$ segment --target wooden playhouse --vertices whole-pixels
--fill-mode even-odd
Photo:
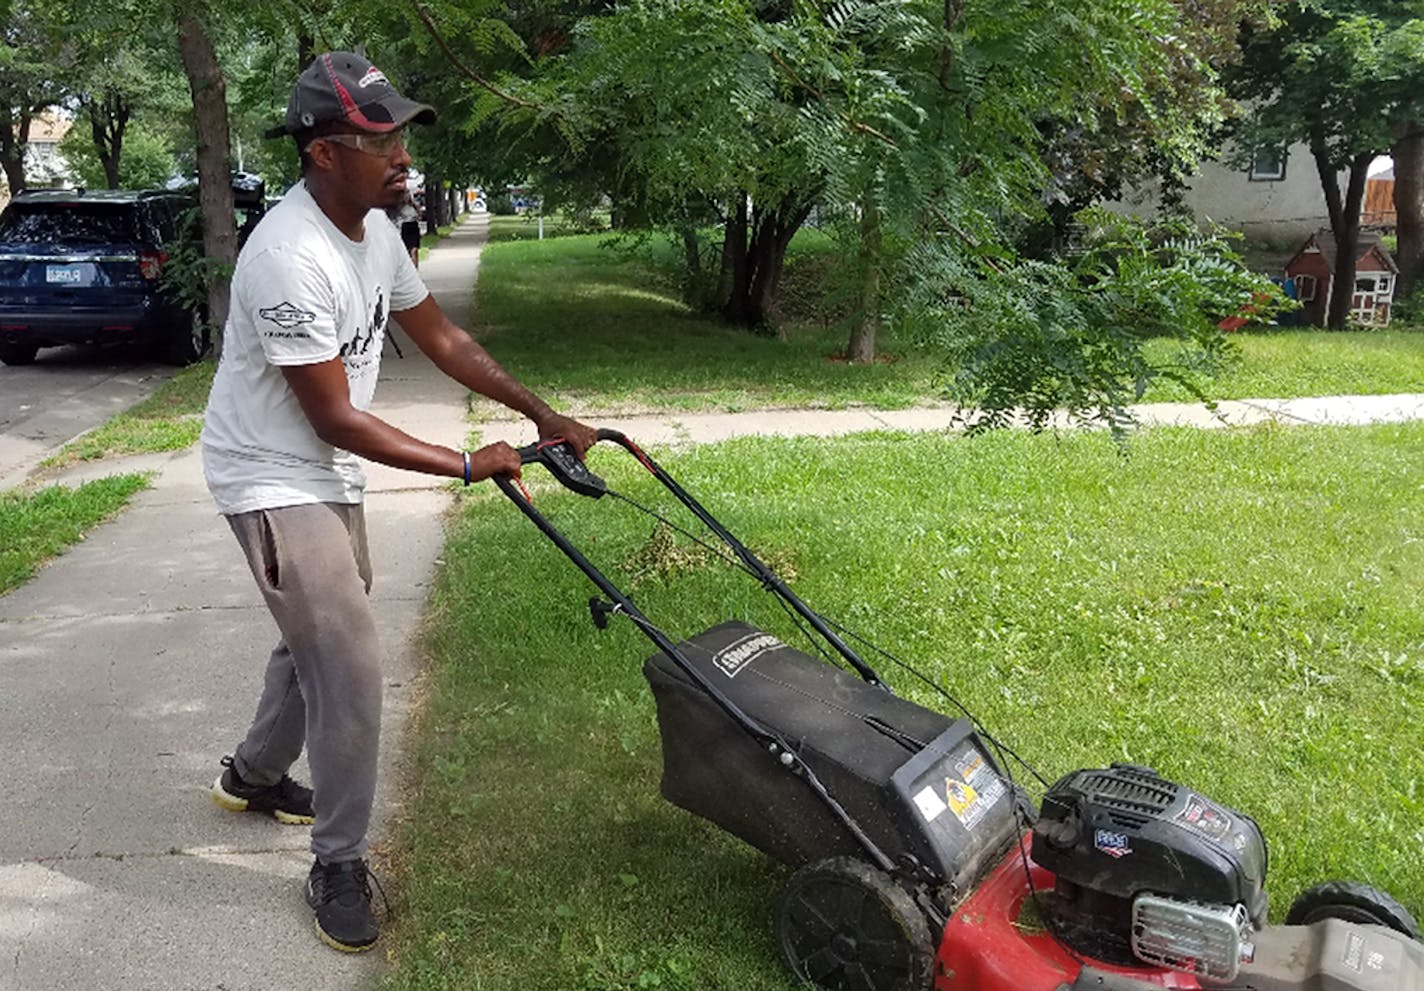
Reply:
[[[1379,235],[1361,232],[1357,253],[1355,285],[1351,303],[1351,318],[1362,325],[1384,327],[1389,323],[1398,269],[1390,253],[1380,241]],[[1325,325],[1332,293],[1332,277],[1338,252],[1336,241],[1328,231],[1311,235],[1287,264],[1286,276],[1293,284],[1296,298],[1301,302],[1304,321],[1319,326]]]

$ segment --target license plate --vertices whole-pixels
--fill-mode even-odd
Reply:
[[[47,265],[46,270],[46,280],[47,284],[66,285],[77,285],[84,282],[85,266],[79,265]]]

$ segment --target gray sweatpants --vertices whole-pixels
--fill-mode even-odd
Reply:
[[[314,793],[315,820],[311,842],[313,853],[325,863],[363,858],[374,796],[382,696],[379,641],[367,596],[372,579],[362,506],[324,503],[255,511],[227,517],[282,636],[268,661],[264,686],[253,723],[234,755],[235,770],[247,784],[276,784],[297,759],[306,743]]]

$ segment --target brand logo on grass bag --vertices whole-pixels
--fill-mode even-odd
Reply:
[[[732,678],[757,658],[770,651],[784,646],[777,638],[769,634],[757,633],[742,638],[716,654],[713,659],[714,663],[727,677]]]

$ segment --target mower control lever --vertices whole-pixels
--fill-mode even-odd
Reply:
[[[538,463],[543,465],[560,484],[578,494],[598,498],[607,493],[607,486],[599,476],[594,475],[578,457],[569,443],[561,438],[554,438],[517,448],[522,464]]]
[[[595,596],[589,598],[589,607],[591,618],[595,626],[600,630],[607,629],[609,622],[609,616],[617,610],[616,605]]]

